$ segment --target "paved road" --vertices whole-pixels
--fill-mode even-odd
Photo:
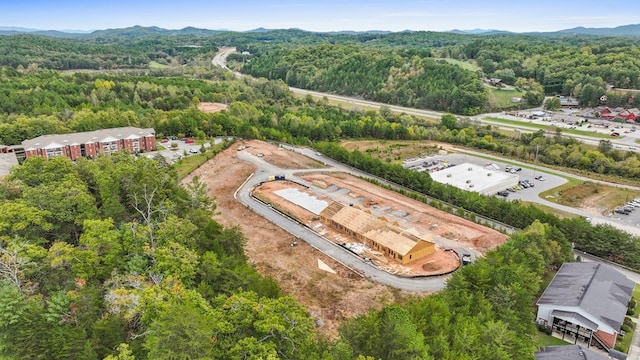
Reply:
[[[585,181],[604,184],[610,186],[635,190],[640,190],[639,186],[623,185],[597,180],[553,169],[550,169],[514,160],[492,155],[490,157],[497,160],[501,164],[517,164],[523,168],[519,175],[524,178],[528,178],[532,180],[535,176],[534,174],[543,175],[547,180],[544,182],[535,182],[536,186],[535,188],[524,189],[516,193],[509,194],[509,198],[538,203],[553,208],[569,213],[571,213],[591,219],[591,224],[608,224],[622,230],[634,235],[640,236],[640,229],[638,218],[639,209],[630,215],[617,217],[613,216],[600,216],[578,209],[558,204],[539,197],[539,193],[546,190],[560,185],[566,181],[563,177],[570,177]],[[486,157],[489,155],[477,151],[453,147],[454,151],[458,152],[462,154],[467,154],[471,157],[476,156],[481,156],[485,158],[476,158],[475,162],[482,164],[487,162]],[[465,161],[474,162],[472,158],[467,157]]]
[[[231,54],[237,52],[236,47],[219,47],[218,51],[212,60],[212,65],[220,67],[227,70],[231,70],[226,66],[226,58]]]
[[[269,206],[256,200],[250,196],[251,189],[260,183],[268,180],[269,175],[284,174],[290,179],[301,180],[297,178],[294,170],[284,170],[266,162],[248,152],[242,151],[237,155],[239,159],[252,162],[258,166],[256,173],[245,182],[238,190],[236,194],[238,200],[243,204],[288,232],[306,242],[323,253],[368,278],[374,281],[396,288],[409,291],[440,291],[447,285],[441,277],[419,278],[405,278],[393,275],[383,270],[378,269],[368,262],[364,262],[361,258],[346,250],[321,236],[307,227],[302,225],[291,219],[282,215]]]
[[[572,137],[586,144],[598,146],[601,140],[610,140],[615,149],[629,151],[640,152],[640,146],[634,142],[640,138],[640,132],[629,132],[635,126],[628,124],[621,124],[609,122],[605,120],[597,120],[589,119],[593,127],[590,129],[577,127],[576,130],[590,131],[602,134],[609,134],[613,131],[616,130],[623,136],[617,137],[613,137],[606,139],[584,135],[572,134],[563,132],[563,136]],[[530,119],[509,115],[502,113],[490,113],[488,114],[482,114],[472,118],[472,120],[488,124],[503,130],[518,131],[522,133],[532,133],[538,131],[539,129],[528,127],[527,124],[534,124],[548,126],[556,126],[560,128],[571,128],[568,124],[556,122],[545,121],[541,119]],[[490,120],[489,118],[499,118],[509,120],[522,122],[523,126],[514,125]],[[578,116],[565,116],[576,122],[585,119]],[[610,126],[609,128],[599,127],[595,122],[605,124]],[[613,128],[613,125],[621,126],[620,130]],[[624,134],[625,130],[629,134]]]
[[[289,90],[297,94],[305,95],[309,94],[315,97],[328,99],[352,104],[355,106],[364,106],[379,109],[383,106],[394,112],[403,113],[418,116],[438,119],[448,113],[436,111],[412,108],[359,99],[350,97],[326,93],[291,87],[289,87]],[[485,117],[501,117],[506,119],[517,120],[525,122],[532,122],[537,121],[510,116],[500,113],[495,113],[491,114],[482,114],[472,118],[482,122],[490,123],[498,128],[512,130],[516,129],[521,132],[526,133],[538,131],[526,126],[518,127],[514,125],[492,122]],[[633,151],[640,152],[640,146],[635,146],[635,140],[640,139],[640,131],[634,134],[630,134],[619,137],[613,137],[610,139],[615,148]],[[212,60],[212,64],[227,70],[231,71],[226,65],[226,58],[232,53],[236,52],[236,47],[222,47]],[[563,136],[571,137],[583,142],[594,145],[598,145],[601,138],[597,138],[567,133],[563,133]],[[243,74],[237,72],[233,73],[238,77],[244,76]],[[554,125],[549,123],[543,123],[546,125]]]

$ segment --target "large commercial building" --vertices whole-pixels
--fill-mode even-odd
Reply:
[[[538,301],[537,322],[552,327],[553,331],[576,341],[583,341],[589,345],[598,345],[608,350],[614,348],[617,336],[620,332],[635,283],[613,268],[605,264],[593,263],[565,263],[561,267]]]
[[[155,130],[151,128],[143,129],[132,127],[123,127],[121,128],[116,128],[77,133],[45,135],[32,139],[23,141],[22,144],[26,158],[37,156],[42,156],[46,158],[50,158],[56,156],[64,156],[74,160],[80,157],[87,157],[94,158],[99,155],[121,151],[125,149],[133,153],[152,151],[156,149],[156,145]]]
[[[477,192],[484,195],[494,195],[499,191],[518,185],[519,180],[518,176],[507,172],[491,169],[484,168],[474,164],[465,163],[430,173],[431,178],[435,181],[444,184],[448,184],[463,190]]]

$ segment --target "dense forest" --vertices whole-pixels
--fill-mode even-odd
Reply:
[[[581,35],[542,36],[507,34],[479,35],[427,32],[414,32],[379,34],[360,33],[348,34],[315,33],[298,30],[277,30],[240,33],[212,31],[191,28],[175,31],[152,28],[134,27],[59,38],[28,34],[0,36],[0,65],[16,68],[36,67],[61,70],[82,69],[144,69],[153,71],[168,65],[205,65],[217,47],[229,45],[248,52],[248,56],[233,56],[242,72],[271,79],[279,79],[290,85],[354,96],[395,104],[439,110],[468,115],[494,110],[487,101],[487,88],[481,84],[483,78],[500,78],[504,84],[515,86],[524,93],[525,106],[540,106],[545,95],[564,95],[576,97],[582,106],[599,106],[601,96],[607,94],[607,106],[640,107],[640,97],[633,97],[631,93],[612,93],[609,88],[640,89],[640,40],[636,37],[600,37]],[[447,60],[454,60],[469,64],[463,68]]]
[[[507,66],[514,71],[514,84],[521,78],[532,79],[530,92],[556,93],[549,78],[555,65],[562,93],[606,85],[618,74],[617,60],[632,68],[638,60],[625,57],[637,50],[637,42],[606,38],[589,38],[486,37],[430,33],[384,34],[318,34],[294,31],[255,33],[193,33],[170,36],[153,29],[132,29],[71,39],[30,35],[0,36],[0,82],[0,143],[11,145],[40,135],[125,126],[154,127],[158,135],[185,135],[201,138],[222,135],[262,139],[314,146],[326,155],[437,199],[429,204],[445,209],[444,201],[485,216],[502,220],[520,229],[504,245],[453,275],[444,291],[344,321],[335,341],[316,336],[315,324],[301,305],[281,292],[275,282],[258,274],[243,253],[244,237],[236,228],[225,228],[212,219],[215,203],[198,180],[180,186],[173,169],[161,160],[122,154],[74,163],[61,158],[27,160],[0,183],[0,358],[13,359],[432,359],[532,359],[536,346],[532,305],[544,278],[572,257],[568,239],[581,249],[640,270],[640,239],[608,226],[593,226],[582,219],[561,219],[519,202],[507,202],[433,183],[427,174],[407,171],[390,159],[377,160],[364,153],[345,151],[333,141],[348,138],[398,139],[451,142],[526,160],[532,159],[573,170],[637,179],[640,170],[638,154],[615,150],[603,143],[597,151],[557,134],[540,132],[513,138],[494,129],[446,114],[439,124],[388,111],[347,111],[310,98],[293,98],[286,83],[365,97],[388,96],[388,101],[427,106],[434,100],[441,108],[466,113],[482,112],[486,95],[479,74],[442,61],[441,57],[477,62],[486,76],[502,76]],[[234,65],[276,80],[236,79],[209,63],[217,45],[237,45],[253,54]],[[208,115],[195,109],[201,100],[228,103],[229,110]],[[584,67],[559,65],[584,55]],[[615,61],[610,48],[626,50]],[[105,71],[58,71],[79,68]],[[150,68],[151,63],[173,66]],[[629,76],[629,87],[638,80]],[[425,201],[422,195],[407,194]]]
[[[582,106],[596,106],[601,104],[600,97],[609,93],[609,87],[632,89],[640,88],[640,69],[638,41],[620,38],[569,37],[565,38],[543,38],[530,36],[498,35],[493,37],[459,38],[449,37],[460,41],[428,46],[403,45],[398,48],[382,45],[378,48],[365,47],[358,43],[354,45],[313,45],[293,47],[287,46],[258,45],[250,48],[255,55],[242,69],[251,75],[283,80],[290,85],[360,97],[392,104],[447,111],[459,114],[472,115],[490,110],[487,103],[487,89],[481,83],[482,78],[500,78],[504,84],[515,86],[525,92],[525,106],[533,107],[541,105],[545,95],[564,95],[576,97]],[[623,96],[612,94],[607,105],[637,107],[640,101],[629,94]],[[452,59],[475,64],[479,70],[472,71],[447,63],[444,59]],[[425,38],[439,36],[429,33],[396,35],[419,42]]]

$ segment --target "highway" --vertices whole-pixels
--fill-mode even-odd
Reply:
[[[354,105],[354,107],[360,106],[378,109],[383,106],[394,112],[436,119],[440,119],[442,115],[449,113],[430,110],[418,109],[388,104],[344,96],[291,87],[289,87],[290,91],[297,94],[304,95],[310,95],[317,98],[325,98]],[[492,121],[486,118],[495,117],[516,120],[528,123],[532,122],[541,123],[548,126],[552,126],[552,124],[507,115],[500,113],[492,113],[488,114],[480,114],[471,119],[481,123],[490,124],[500,129],[513,131],[516,130],[525,133],[530,133],[538,130],[524,125],[520,127]],[[640,132],[635,133],[609,139],[615,148],[633,151],[640,152],[640,146],[634,142],[640,138]],[[226,65],[226,58],[237,50],[235,47],[222,47],[212,60],[212,64],[227,70],[231,71]],[[574,138],[584,143],[597,146],[602,139],[600,138],[563,132],[563,136]],[[238,77],[243,77],[244,75],[235,71],[234,74]],[[578,120],[579,116],[574,118]]]
[[[376,268],[344,249],[323,238],[311,230],[286,217],[281,215],[268,206],[250,197],[250,190],[261,182],[268,180],[269,174],[282,173],[282,169],[273,166],[250,154],[243,154],[238,157],[256,163],[260,166],[256,176],[250,177],[237,192],[238,200],[245,205],[292,234],[305,241],[317,249],[364,276],[371,279],[390,286],[409,291],[436,291],[444,288],[446,284],[442,278],[422,278],[414,279],[398,277]],[[304,95],[309,94],[313,96],[349,103],[355,106],[364,106],[378,108],[384,106],[395,112],[399,112],[422,117],[440,118],[444,113],[428,110],[416,109],[386,104],[365,100],[289,87],[292,92]],[[636,235],[640,235],[640,228],[624,224],[614,219],[594,216],[581,210],[561,205],[536,197],[527,199],[561,210],[592,218],[592,224],[606,223]],[[343,164],[324,158],[309,149],[291,147],[287,149],[297,151],[305,155],[338,168],[344,167]],[[226,65],[226,57],[237,50],[234,48],[222,48],[212,61],[214,65],[230,70]],[[600,139],[563,133],[564,136],[574,137],[581,141],[598,145]],[[611,142],[617,146],[629,146],[634,137],[626,138],[612,138]],[[579,176],[558,171],[537,167],[538,171],[578,178]],[[479,116],[477,120],[490,122],[482,119],[496,114],[485,114]],[[497,123],[491,125],[512,129],[516,128]],[[523,126],[519,131],[526,132],[535,130]],[[357,171],[356,175],[367,177],[372,175]],[[287,170],[287,176],[295,178],[295,173]],[[471,155],[477,155],[475,151],[463,150]],[[640,279],[634,275],[633,280],[639,283]],[[511,163],[519,163],[510,159],[503,159]],[[354,169],[349,168],[345,170],[354,174]],[[522,163],[523,167],[532,165]],[[608,184],[621,187],[622,185]],[[244,75],[235,73],[239,77]],[[637,189],[637,187],[627,187]]]

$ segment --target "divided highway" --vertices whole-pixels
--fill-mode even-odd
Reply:
[[[253,188],[260,183],[268,180],[268,176],[277,173],[283,173],[283,170],[268,163],[248,153],[242,152],[237,158],[255,163],[259,166],[257,172],[246,181],[236,192],[237,199],[243,204],[295,236],[305,241],[315,248],[356,272],[370,279],[395,288],[411,291],[437,291],[442,289],[447,285],[442,277],[418,278],[405,278],[393,275],[377,268],[297,222],[275,211],[267,205],[254,199],[250,193]],[[316,97],[325,97],[329,99],[348,103],[358,106],[365,106],[377,108],[384,106],[395,112],[400,112],[412,115],[435,118],[440,118],[444,113],[429,110],[415,109],[313,91],[289,87],[292,92],[305,95],[309,94]],[[226,65],[226,56],[237,51],[235,47],[221,48],[212,61],[213,65],[231,71]],[[599,217],[593,222],[606,223],[637,235],[640,233],[640,229]],[[299,152],[317,160],[328,162],[339,169],[345,165],[327,159],[320,159],[312,150],[292,147],[287,149]],[[586,215],[584,212],[547,201],[538,198],[538,202],[567,211]],[[574,137],[583,142],[597,143],[599,139],[573,135],[566,133],[562,135]],[[285,171],[288,178],[295,177],[295,171]],[[612,143],[625,144],[621,139],[612,139]],[[480,115],[478,121],[491,122],[482,119],[485,115]],[[640,282],[640,278],[632,277],[633,281]],[[236,71],[235,75],[239,77],[244,76]],[[519,128],[525,133],[529,128]],[[577,176],[563,173],[562,175]],[[372,177],[368,173],[365,177]],[[353,172],[352,168],[346,171]],[[503,124],[492,124],[498,126]],[[620,186],[615,184],[609,184],[615,186]]]

